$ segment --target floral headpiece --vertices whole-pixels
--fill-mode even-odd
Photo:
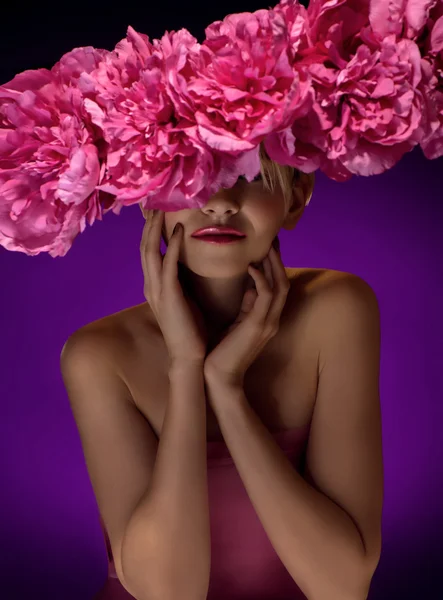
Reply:
[[[119,215],[122,207],[141,202],[142,208],[169,211],[203,207],[221,187],[231,188],[242,175],[250,182],[260,171],[259,147],[262,142],[271,160],[310,174],[318,169],[336,181],[346,181],[354,175],[373,176],[390,169],[418,144],[428,160],[443,156],[443,0],[311,0],[307,9],[296,0],[283,0],[272,9],[230,15],[208,26],[201,44],[185,29],[165,33],[159,41],[128,27],[126,37],[111,51],[89,47],[74,48],[50,69],[27,70],[0,87],[0,243],[5,249],[35,255],[46,251],[53,257],[66,255],[76,236],[110,210]]]

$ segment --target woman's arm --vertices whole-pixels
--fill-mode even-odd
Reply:
[[[203,372],[203,365],[172,363],[169,372],[170,386],[169,399],[150,487],[146,492],[134,512],[127,528],[122,551],[122,564],[124,576],[131,589],[135,591],[137,600],[206,600],[209,585],[210,565],[210,541],[209,508],[207,485],[206,432],[206,403]]]

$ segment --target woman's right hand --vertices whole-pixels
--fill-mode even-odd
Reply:
[[[144,277],[144,295],[156,317],[168,349],[171,362],[194,362],[203,364],[206,356],[207,348],[207,333],[202,314],[194,301],[184,292],[178,277],[178,259],[184,230],[183,225],[179,225],[169,240],[167,251],[163,257],[160,251],[160,244],[161,232],[164,219],[164,211],[147,210],[148,216],[144,228],[140,248]]]

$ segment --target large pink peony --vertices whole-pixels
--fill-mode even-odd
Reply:
[[[439,9],[440,14],[436,20],[429,38],[430,51],[422,62],[424,72],[426,71],[424,78],[430,92],[426,96],[428,120],[428,125],[424,139],[421,143],[421,147],[426,158],[431,159],[435,159],[443,156],[443,4],[440,4]]]
[[[425,105],[424,117],[422,125],[424,136],[420,143],[422,149],[427,159],[434,159],[443,155],[443,0],[378,0],[372,0],[370,10],[370,20],[372,27],[379,37],[394,34],[415,41],[419,48],[421,56],[422,78],[420,85],[424,97]]]
[[[430,7],[429,14],[425,12],[423,27],[418,30],[418,43],[422,56],[423,85],[425,89],[427,108],[426,112],[428,119],[424,138],[421,142],[421,147],[426,158],[435,159],[443,156],[443,0],[434,0],[434,5]]]
[[[213,23],[206,30],[206,38],[201,47],[202,64],[199,69],[199,79],[188,84],[188,92],[197,102],[195,114],[199,135],[211,148],[229,153],[254,148],[272,131],[285,128],[294,120],[307,114],[312,106],[314,95],[309,74],[293,66],[288,27],[282,15],[268,10],[259,10],[254,13],[244,13],[229,15],[224,20]],[[300,19],[305,18],[304,8],[300,7]]]
[[[375,23],[369,20],[373,0],[311,0],[308,10],[311,48],[301,60],[313,79],[316,96],[312,111],[284,132],[269,136],[266,147],[273,159],[298,166],[308,159],[308,170],[313,170],[317,163],[327,176],[338,181],[348,180],[353,174],[368,176],[382,173],[396,164],[404,154],[420,143],[425,134],[426,119],[423,115],[425,103],[420,51],[416,43],[408,38],[400,39],[397,32],[379,34]],[[292,8],[293,0],[284,0],[274,9],[286,16]],[[298,156],[297,147],[299,141],[303,142],[302,155]],[[392,19],[401,18],[391,14]]]
[[[95,99],[85,99],[85,107],[95,125],[99,127],[108,145],[106,169],[103,180],[97,189],[116,196],[116,203],[111,209],[118,214],[122,207],[140,202],[145,206],[171,211],[204,206],[210,197],[222,184],[235,183],[243,163],[253,163],[258,170],[258,148],[244,154],[236,161],[229,157],[218,156],[199,139],[196,123],[191,111],[178,112],[168,92],[181,84],[181,80],[192,77],[193,59],[199,51],[199,45],[190,33],[185,30],[165,35],[151,44],[147,35],[137,33],[132,27],[128,27],[127,38],[119,42],[111,55],[101,62],[96,70],[81,76],[78,83],[83,93],[94,91]]]
[[[42,69],[25,71],[0,87],[0,244],[7,249],[34,255],[47,251],[52,257],[65,255],[75,237],[85,229],[87,219],[91,226],[96,218],[101,219],[102,213],[96,188],[100,178],[99,140],[83,109],[83,98],[79,90],[70,84],[75,78],[74,68],[84,70],[95,68],[105,51],[99,51],[89,47],[74,50],[63,57],[52,70]],[[64,68],[65,73],[63,79],[59,76],[59,68]]]

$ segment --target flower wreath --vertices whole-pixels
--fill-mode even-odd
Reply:
[[[65,54],[51,69],[25,70],[0,87],[0,243],[5,249],[35,255],[46,251],[53,257],[66,255],[76,236],[110,210],[119,215],[122,207],[141,202],[142,208],[169,211],[203,207],[218,189],[232,187],[241,175],[251,182],[260,170],[259,147],[262,142],[271,160],[310,174],[318,169],[336,181],[346,181],[354,175],[373,176],[392,168],[404,154],[419,144],[428,160],[443,156],[443,0],[311,0],[307,9],[296,0],[283,0],[273,8],[230,15],[207,26],[201,45],[186,29],[165,33],[159,41],[128,27],[126,38],[117,43],[113,51],[80,46]]]

